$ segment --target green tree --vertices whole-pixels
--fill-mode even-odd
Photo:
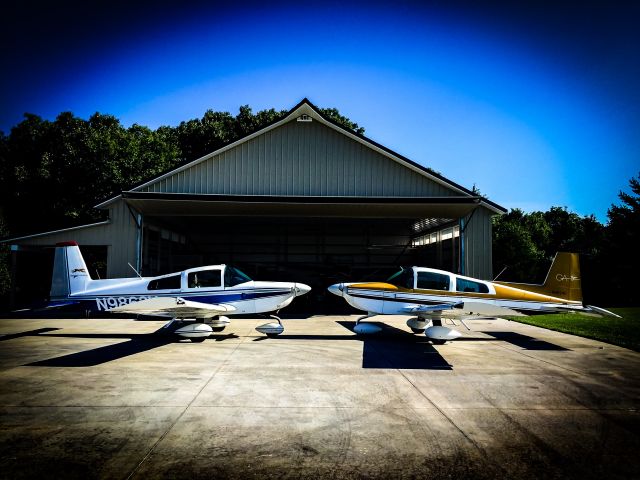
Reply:
[[[360,135],[362,135],[365,133],[365,129],[357,124],[346,117],[340,114],[338,110],[334,108],[319,108],[320,112],[326,117],[330,119],[336,123],[351,130]]]
[[[533,222],[528,222],[529,216],[519,209],[512,209],[509,213],[493,218],[493,250],[494,272],[499,273],[503,268],[508,267],[500,278],[501,280],[522,281],[530,282],[541,277],[542,266],[546,263],[545,253],[536,241],[539,236],[539,231],[543,231],[546,227],[544,220],[540,215],[536,215]]]
[[[11,284],[9,268],[9,254],[10,256],[9,246],[5,244],[0,244],[0,299],[3,299],[9,293]],[[7,229],[0,211],[0,238],[7,235]]]
[[[115,116],[96,113],[87,120],[76,117],[70,112],[61,112],[54,121],[44,120],[36,115],[26,113],[23,121],[13,127],[9,135],[0,134],[0,208],[4,207],[8,234],[14,236],[76,225],[102,219],[105,213],[92,209],[93,205],[110,196],[174,168],[183,162],[195,160],[282,118],[288,112],[272,109],[262,110],[254,114],[248,105],[243,105],[235,117],[227,112],[206,111],[202,118],[182,122],[176,127],[162,126],[155,130],[135,124],[126,129]],[[324,113],[337,122],[359,133],[365,130],[333,109],[323,109]]]
[[[637,305],[638,299],[638,289],[636,280],[640,269],[640,252],[637,248],[640,244],[640,174],[630,179],[629,184],[631,192],[627,193],[623,191],[619,192],[620,205],[611,205],[608,211],[608,222],[606,230],[606,250],[603,256],[604,267],[607,283],[610,289],[608,296],[618,304]]]
[[[575,252],[581,254],[581,264],[584,271],[588,272],[587,281],[583,283],[583,294],[591,296],[597,294],[596,284],[600,276],[601,258],[606,228],[592,216],[580,216],[562,207],[551,207],[548,211],[525,213],[518,209],[512,209],[508,214],[493,218],[493,248],[494,270],[499,273],[506,265],[508,268],[500,279],[522,282],[542,283],[554,256],[559,251]]]

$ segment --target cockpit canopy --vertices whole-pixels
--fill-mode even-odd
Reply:
[[[188,272],[187,277],[187,288],[205,288],[220,287],[222,284],[222,277],[220,269],[213,269],[209,270],[197,270]]]
[[[414,270],[410,267],[401,267],[401,270],[392,275],[388,278],[386,282],[398,287],[413,289],[414,287]]]
[[[185,271],[180,273],[169,275],[159,278],[150,281],[147,286],[147,290],[170,290],[204,288],[226,288],[252,281],[250,277],[234,266],[223,265],[217,266],[209,266],[191,269]]]
[[[240,270],[237,268],[230,266],[226,266],[224,277],[224,284],[225,288],[252,281],[252,279]]]
[[[430,290],[453,291],[469,293],[490,293],[490,289],[487,283],[439,270],[419,267],[402,267],[400,271],[388,278],[387,282],[393,285],[401,288]]]

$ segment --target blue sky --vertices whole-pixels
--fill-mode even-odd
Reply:
[[[0,79],[0,128],[6,132],[28,111],[52,119],[63,110],[85,118],[97,111],[115,115],[127,126],[135,123],[155,127],[201,116],[208,109],[236,112],[240,105],[248,104],[255,110],[266,108],[289,109],[305,96],[320,107],[334,107],[365,128],[367,136],[467,187],[476,184],[484,194],[505,207],[540,211],[556,205],[606,221],[606,210],[640,168],[640,99],[639,8],[603,2],[585,2],[576,8],[569,2],[415,2],[375,3],[325,2],[252,4],[192,3],[136,3],[135,7],[100,0],[90,6],[15,7],[4,17],[2,53],[10,73]]]

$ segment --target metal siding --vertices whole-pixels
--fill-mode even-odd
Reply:
[[[447,196],[460,194],[318,122],[302,123],[294,120],[191,167],[145,187],[142,191],[183,193],[273,195],[382,196]],[[135,263],[136,249],[136,225],[124,202],[120,200],[111,206],[110,213],[111,224],[74,231],[73,235],[80,244],[93,245],[108,245],[108,277],[134,276],[126,263]],[[481,206],[470,221],[465,234],[466,274],[482,278],[491,278],[491,212]],[[48,244],[71,239],[63,232],[60,237],[53,236],[39,237],[22,243],[31,245]]]
[[[136,256],[136,233],[137,229],[135,222],[124,201],[120,200],[110,208],[111,227],[104,237],[107,241],[106,244],[111,246],[108,253],[107,274],[109,278],[131,277],[135,275],[128,265],[128,263],[135,264]]]
[[[107,278],[130,277],[134,275],[127,263],[134,264],[136,256],[136,228],[135,223],[123,200],[119,200],[110,207],[110,223],[102,225],[90,226],[69,231],[50,234],[16,241],[16,245],[41,246],[52,246],[59,242],[70,241],[76,241],[82,246],[108,246],[107,271]]]
[[[309,123],[294,120],[245,142],[235,147],[146,187],[142,191],[181,193],[264,195],[317,195],[352,196],[446,196],[459,194],[437,183],[417,172],[316,121]]]
[[[465,232],[465,274],[474,277],[489,280],[493,279],[492,264],[492,232],[491,219],[494,214],[489,210],[483,207],[478,207],[468,223]]]
[[[108,245],[105,242],[105,234],[111,226],[109,223],[103,225],[91,226],[74,230],[43,235],[37,237],[18,240],[12,243],[17,245],[34,246],[52,246],[59,242],[72,241],[76,241],[81,245]]]

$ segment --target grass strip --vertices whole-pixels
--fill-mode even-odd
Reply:
[[[640,351],[640,307],[632,308],[606,308],[623,318],[607,317],[600,317],[575,313],[536,315],[525,317],[504,317],[511,320],[552,330],[593,339],[638,351]]]

